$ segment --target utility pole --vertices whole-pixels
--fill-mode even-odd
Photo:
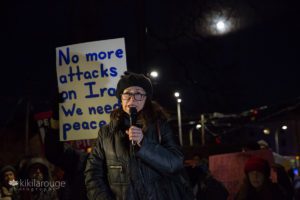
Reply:
[[[201,114],[201,142],[202,146],[205,146],[205,119],[204,114]]]
[[[276,153],[280,154],[279,153],[279,128],[276,128],[275,135],[275,145]]]
[[[183,145],[182,136],[182,131],[181,116],[181,109],[180,107],[181,99],[177,99],[177,107],[178,121],[179,137],[179,141],[181,146]]]

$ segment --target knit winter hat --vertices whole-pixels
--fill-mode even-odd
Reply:
[[[3,174],[8,171],[12,171],[15,175],[16,174],[16,170],[13,166],[9,165],[6,165],[2,167],[0,171],[0,175],[2,179]]]
[[[244,171],[246,174],[252,171],[257,171],[261,172],[267,176],[268,178],[270,175],[270,166],[267,160],[264,159],[259,157],[253,156],[246,161]]]
[[[0,171],[0,175],[1,174],[7,171],[11,171],[16,172],[16,169],[11,165],[6,165],[2,167]]]
[[[144,89],[146,93],[147,97],[147,98],[151,98],[153,93],[153,90],[151,80],[142,74],[138,74],[130,72],[125,72],[125,75],[122,76],[117,85],[116,93],[116,97],[120,100],[121,100],[121,95],[126,88],[133,86],[138,86]]]

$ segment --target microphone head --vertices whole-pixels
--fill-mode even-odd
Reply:
[[[136,107],[130,107],[129,111],[130,115],[132,114],[136,114],[137,112],[137,111]]]
[[[130,126],[135,125],[136,125],[137,119],[137,111],[136,107],[130,107],[129,111],[130,115]]]

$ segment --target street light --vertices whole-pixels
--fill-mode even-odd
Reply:
[[[280,154],[279,153],[279,135],[281,131],[279,130],[281,129],[283,131],[287,130],[288,126],[286,125],[284,125],[282,126],[279,128],[278,126],[275,131],[275,137],[274,135],[275,139],[275,143],[276,153]]]
[[[270,133],[270,129],[269,128],[265,128],[264,127],[263,132],[265,135],[269,135]]]
[[[198,124],[194,125],[196,123],[188,123],[194,126],[191,127],[193,128],[190,128],[189,132],[189,136],[190,146],[193,146],[193,133],[195,129],[199,131],[201,127],[201,124]]]
[[[174,95],[177,99],[177,106],[178,122],[179,137],[179,141],[181,146],[183,145],[182,138],[182,131],[181,116],[181,109],[180,104],[182,101],[183,100],[179,98],[180,94],[179,92],[175,92]]]
[[[288,127],[285,125],[284,125],[280,128],[283,130],[287,130]]]

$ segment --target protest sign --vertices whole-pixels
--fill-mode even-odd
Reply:
[[[51,111],[47,111],[45,112],[41,112],[34,114],[34,118],[37,123],[40,134],[42,144],[44,144],[45,137],[46,131],[50,126],[49,119],[51,118],[52,114],[52,112]]]
[[[100,127],[108,123],[110,114],[113,109],[120,107],[120,103],[115,96],[117,82],[127,69],[126,64],[126,56],[124,38],[114,39],[83,43],[70,45],[56,48],[56,65],[58,86],[59,92],[64,102],[59,104],[60,134],[60,141],[92,139],[97,138],[97,133]]]
[[[274,161],[273,155],[271,150],[264,149],[264,150],[251,151],[232,153],[224,154],[209,156],[209,168],[212,174],[215,178],[223,183],[227,189],[229,193],[228,200],[233,200],[241,185],[245,176],[244,170],[244,166],[247,159],[254,155],[268,160],[270,166]]]

